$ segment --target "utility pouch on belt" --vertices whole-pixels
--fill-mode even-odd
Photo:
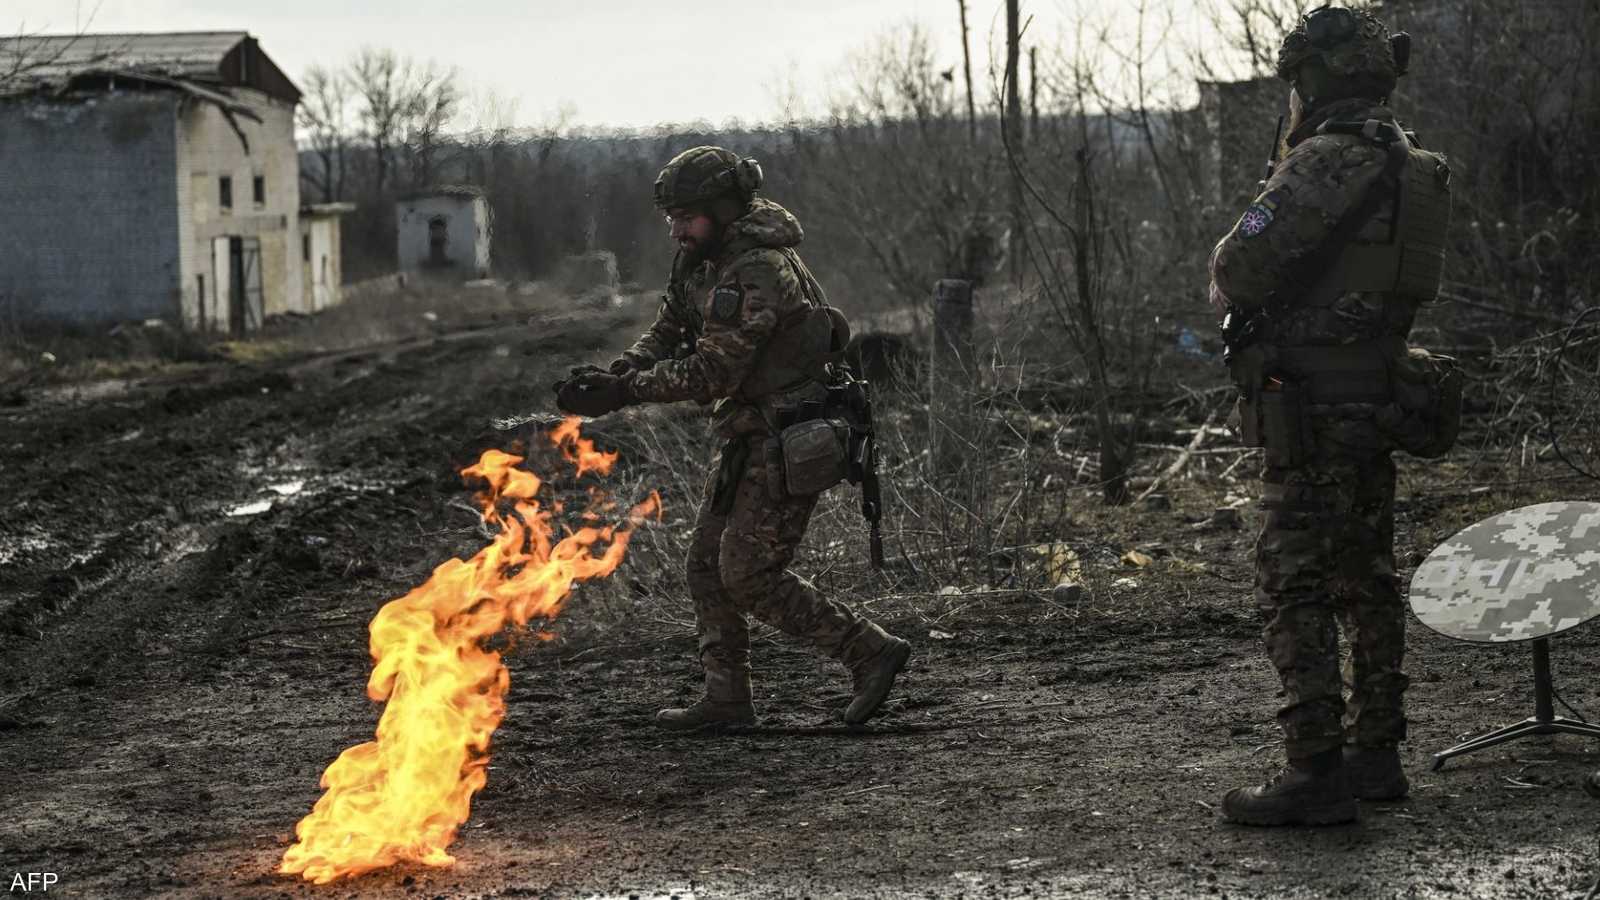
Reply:
[[[1267,355],[1268,347],[1261,344],[1250,344],[1235,350],[1230,348],[1226,358],[1232,379],[1240,392],[1237,408],[1239,433],[1243,446],[1254,447],[1264,446],[1261,425],[1260,393],[1265,379],[1265,371],[1269,361]],[[1276,365],[1275,354],[1271,364]]]
[[[750,440],[740,437],[728,441],[721,450],[718,470],[713,488],[711,502],[713,511],[719,515],[728,515],[732,510],[739,485],[744,473],[750,451]]]
[[[1453,357],[1431,353],[1421,348],[1409,348],[1406,353],[1395,358],[1391,365],[1392,403],[1376,412],[1376,421],[1401,450],[1422,458],[1436,458],[1448,452],[1454,444],[1460,428],[1464,375]]]
[[[801,422],[784,429],[778,437],[781,448],[784,490],[791,496],[802,496],[820,493],[844,480],[847,474],[846,442],[849,430],[847,424],[830,419],[819,418]]]
[[[1299,383],[1291,381],[1282,382],[1274,381],[1256,394],[1262,443],[1265,449],[1266,464],[1271,467],[1297,467],[1303,465],[1310,457],[1313,439],[1310,430],[1310,421],[1306,414],[1304,390]]]

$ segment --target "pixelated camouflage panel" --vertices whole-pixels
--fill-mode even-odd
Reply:
[[[1434,549],[1412,577],[1409,601],[1420,622],[1454,639],[1485,642],[1508,642],[1534,639],[1570,629],[1600,614],[1600,504],[1588,502],[1556,502],[1529,506],[1500,514],[1466,528]]]
[[[803,235],[798,221],[778,204],[758,198],[749,213],[730,225],[724,237],[724,251],[712,264],[711,278],[699,278],[689,282],[690,299],[699,305],[704,324],[691,353],[680,358],[662,359],[635,379],[634,390],[640,400],[663,402],[690,400],[708,402],[733,395],[749,376],[781,320],[807,303],[796,274],[781,250],[799,243]]]

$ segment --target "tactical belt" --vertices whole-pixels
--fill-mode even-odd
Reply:
[[[1310,345],[1279,347],[1278,358],[1283,373],[1300,382],[1307,402],[1319,405],[1346,404],[1388,404],[1392,398],[1388,359],[1393,350],[1382,341],[1363,341],[1346,345],[1326,346]]]

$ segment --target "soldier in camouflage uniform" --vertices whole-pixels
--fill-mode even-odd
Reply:
[[[1410,424],[1395,404],[1388,369],[1408,352],[1405,341],[1419,305],[1436,293],[1448,196],[1443,159],[1418,149],[1384,104],[1405,64],[1410,39],[1389,32],[1370,14],[1323,6],[1310,12],[1283,42],[1277,73],[1293,86],[1286,154],[1236,225],[1216,246],[1210,262],[1212,305],[1229,315],[1223,327],[1233,376],[1241,391],[1241,427],[1248,443],[1264,446],[1263,526],[1256,545],[1256,598],[1263,615],[1265,644],[1285,690],[1280,718],[1289,766],[1262,786],[1228,792],[1222,812],[1230,821],[1261,825],[1335,823],[1357,818],[1357,800],[1398,800],[1409,790],[1396,745],[1405,737],[1403,653],[1405,618],[1393,554],[1396,437]],[[1351,645],[1349,668],[1341,679],[1338,638],[1340,625]],[[1414,257],[1408,269],[1397,262],[1402,248]]]
[[[779,204],[754,196],[762,177],[757,163],[717,147],[695,147],[670,160],[655,185],[655,205],[665,212],[678,249],[664,302],[652,327],[604,371],[594,368],[558,386],[558,403],[569,411],[596,416],[633,403],[692,400],[711,404],[723,443],[699,510],[687,559],[687,580],[696,609],[699,652],[705,675],[706,697],[690,707],[661,710],[655,721],[669,730],[753,723],[747,613],[841,661],[854,675],[854,695],[843,716],[850,725],[866,721],[884,700],[909,656],[910,646],[786,570],[803,537],[818,494],[792,495],[775,484],[765,445],[797,411],[826,396],[824,367],[832,352],[842,348],[846,327],[793,247],[803,238],[799,221]]]

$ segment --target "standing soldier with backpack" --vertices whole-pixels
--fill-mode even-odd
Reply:
[[[715,401],[713,415],[723,443],[699,512],[686,562],[688,584],[695,606],[706,696],[688,708],[664,709],[655,718],[660,727],[679,730],[754,723],[747,613],[794,637],[807,641],[851,670],[855,690],[843,718],[852,725],[866,721],[883,702],[911,653],[909,645],[787,571],[821,491],[837,480],[824,465],[814,477],[802,470],[819,457],[779,443],[800,434],[831,442],[828,429],[794,427],[818,422],[828,397],[828,367],[848,340],[848,327],[794,249],[803,236],[798,221],[784,207],[755,195],[763,177],[758,163],[721,148],[700,146],[680,153],[665,166],[655,184],[655,206],[663,211],[678,249],[663,304],[652,327],[604,371],[591,366],[556,387],[558,403],[566,411],[595,417],[638,402]],[[805,450],[830,448],[812,443]]]
[[[1408,681],[1402,670],[1406,614],[1393,559],[1395,448],[1430,458],[1449,449],[1459,419],[1460,381],[1451,361],[1406,345],[1417,310],[1438,291],[1449,208],[1449,171],[1442,157],[1421,149],[1385,104],[1408,62],[1409,42],[1368,13],[1326,6],[1311,10],[1281,44],[1277,73],[1292,86],[1286,154],[1211,258],[1211,300],[1224,319],[1228,366],[1241,394],[1241,430],[1248,444],[1264,447],[1263,525],[1256,547],[1256,600],[1263,614],[1266,647],[1285,690],[1280,719],[1288,765],[1264,785],[1230,791],[1221,806],[1227,820],[1254,825],[1327,824],[1355,820],[1358,802],[1402,799],[1409,790],[1397,746],[1407,733],[1402,697]],[[1347,678],[1340,677],[1339,626],[1352,647]]]

